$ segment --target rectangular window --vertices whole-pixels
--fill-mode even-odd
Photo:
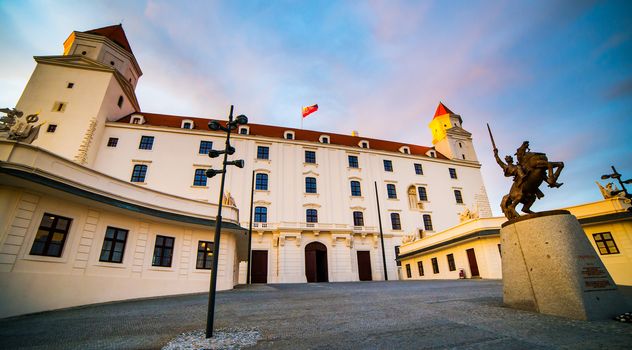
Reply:
[[[29,254],[34,255],[57,257],[61,256],[65,241],[69,231],[72,219],[52,214],[45,213],[42,218],[41,222],[35,237],[34,242]]]
[[[265,207],[255,207],[255,213],[254,222],[258,222],[263,223],[267,222],[267,208]]]
[[[196,264],[196,269],[202,269],[211,270],[213,263],[213,250],[214,246],[213,242],[205,241],[198,241],[197,259]]]
[[[384,168],[384,170],[388,172],[392,172],[393,171],[392,162],[391,160],[383,160]]]
[[[195,169],[194,179],[193,186],[206,186],[207,182],[206,169]]]
[[[246,128],[240,128],[239,130],[239,134],[246,135],[248,134],[248,129]]]
[[[106,262],[117,263],[121,263],[123,258],[124,251],[128,234],[128,230],[112,227],[108,226],[106,231],[102,248],[99,261]]]
[[[402,261],[398,260],[399,253],[400,251],[400,247],[399,245],[394,247],[395,251],[395,255],[396,263],[397,266],[401,266],[401,262]]]
[[[351,195],[354,196],[361,196],[361,186],[359,181],[351,181]]]
[[[142,136],[141,139],[139,146],[139,149],[142,149],[151,150],[153,146],[154,138],[153,136]]]
[[[348,163],[350,168],[357,168],[359,167],[358,158],[357,156],[349,155],[348,158]]]
[[[120,139],[111,137],[108,140],[107,147],[117,147],[118,141]]]
[[[54,133],[56,131],[57,125],[53,124],[49,124],[47,128],[47,132],[52,133]]]
[[[424,214],[423,217],[424,227],[426,231],[433,231],[433,227],[431,217],[429,214]]]
[[[502,258],[501,244],[497,244],[499,253],[499,254]]]
[[[459,190],[454,190],[455,199],[457,204],[463,204],[463,200],[461,191]]]
[[[410,264],[406,264],[406,272],[407,278],[412,278],[411,268]]]
[[[117,106],[120,108],[122,107],[124,100],[123,96],[119,96],[119,98],[117,102]]]
[[[418,267],[419,276],[424,276],[424,270],[422,261],[418,261],[417,263]]]
[[[157,235],[156,238],[154,253],[152,262],[152,266],[171,267],[173,253],[174,243],[175,238],[165,236]]]
[[[450,178],[454,179],[458,179],[457,178],[456,170],[453,168],[449,168],[449,170]]]
[[[261,159],[265,160],[269,159],[269,147],[263,146],[258,146],[257,149],[257,159]]]
[[[449,254],[447,255],[447,259],[449,270],[450,271],[455,271],[456,269],[455,262],[453,254]]]
[[[425,187],[418,187],[418,193],[420,202],[421,201],[428,201],[428,199],[426,189]]]
[[[391,213],[391,218],[392,230],[401,230],[401,224],[400,217],[398,213]]]
[[[255,189],[258,190],[262,190],[267,191],[268,189],[268,175],[263,173],[257,173],[255,177]]]
[[[306,212],[306,222],[309,223],[317,223],[318,221],[317,210],[315,209],[307,209]]]
[[[423,171],[422,164],[416,163],[414,165],[415,173],[418,175],[423,175]]]
[[[354,226],[364,226],[363,215],[363,213],[359,211],[355,211],[354,210],[353,215]]]
[[[305,154],[305,163],[310,163],[315,164],[316,162],[316,155],[315,151],[307,151],[306,149]]]
[[[70,82],[67,84],[67,88],[70,89],[72,89],[74,87],[74,83]]]
[[[130,182],[138,182],[143,183],[145,180],[146,175],[147,171],[147,165],[137,164],[138,165],[134,165],[133,171]]]
[[[439,270],[437,258],[432,258],[431,261],[433,269],[433,273],[436,274],[440,273],[439,272]]]
[[[199,150],[199,154],[203,154],[208,155],[211,150],[212,150],[213,142],[211,141],[200,141]]]
[[[285,136],[285,138],[289,140],[293,140],[294,136],[292,133],[286,133]]]
[[[387,184],[387,194],[389,199],[397,199],[396,188],[394,184]]]
[[[305,192],[308,193],[317,193],[317,191],[316,178],[312,177],[306,177],[305,180]]]
[[[329,138],[327,137],[322,137],[322,143],[324,144],[328,144],[329,142]]]
[[[62,102],[55,102],[52,109],[53,112],[64,112],[64,111],[66,107],[66,103]]]
[[[620,253],[616,244],[610,232],[605,232],[601,233],[592,234],[598,249],[601,255],[618,254]]]

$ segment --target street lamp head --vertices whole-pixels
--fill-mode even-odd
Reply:
[[[211,178],[218,174],[223,173],[223,170],[208,169],[206,172],[206,176],[209,178]]]
[[[624,184],[632,184],[632,179],[628,179],[628,180],[623,181]]]
[[[219,151],[215,150],[210,150],[208,154],[208,155],[210,158],[214,158],[219,157],[221,153]]]
[[[237,124],[244,125],[248,123],[248,118],[244,115],[240,115],[236,117],[236,120]]]
[[[227,149],[227,153],[230,155],[234,154],[235,153],[235,149],[234,147],[229,145]]]
[[[244,160],[235,160],[233,164],[239,168],[243,168],[245,164]]]
[[[612,177],[612,175],[602,175],[601,178],[603,180],[607,179]]]
[[[208,124],[209,129],[215,131],[220,130],[221,126],[218,121],[212,120],[214,121],[210,121]]]

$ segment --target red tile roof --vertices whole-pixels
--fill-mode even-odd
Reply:
[[[358,144],[362,140],[368,141],[370,149],[401,153],[399,149],[403,146],[408,146],[412,155],[426,156],[426,153],[433,148],[424,146],[362,137],[323,132],[283,127],[248,123],[249,133],[251,135],[279,138],[284,138],[285,131],[293,131],[295,140],[315,142],[320,142],[319,138],[323,135],[328,135],[330,144],[340,145],[360,148]],[[180,128],[183,120],[192,120],[194,123],[193,129],[201,130],[205,130],[213,134],[208,128],[209,119],[169,115],[142,112],[140,113],[134,113],[144,116],[146,125]],[[116,121],[124,123],[130,123],[131,114]],[[437,158],[443,159],[447,159],[438,152],[436,152]],[[226,121],[220,121],[225,125]]]
[[[118,45],[126,50],[130,53],[133,53],[130,45],[126,37],[125,33],[121,24],[117,24],[119,25],[114,25],[95,29],[83,32],[86,33],[100,35],[108,38],[114,42]]]
[[[439,116],[447,114],[454,114],[452,111],[441,102],[440,102],[437,108],[434,116],[433,119]]]

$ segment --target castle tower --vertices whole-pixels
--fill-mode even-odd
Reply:
[[[455,160],[459,160],[478,161],[473,145],[471,133],[462,128],[462,120],[461,116],[453,113],[450,109],[440,102],[437,108],[433,119],[429,124],[433,138],[432,142],[436,150],[448,158]]]
[[[34,56],[37,65],[16,107],[26,115],[39,112],[41,127],[39,135],[32,145],[43,148],[84,165],[91,166],[106,122],[116,120],[140,109],[135,93],[135,87],[142,72],[133,54],[121,24],[82,32],[72,32],[65,42],[63,56]]]

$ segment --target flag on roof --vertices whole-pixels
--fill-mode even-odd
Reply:
[[[313,104],[315,105],[304,107],[302,109],[302,114],[303,118],[307,117],[310,114],[318,110],[318,106],[317,104]]]

